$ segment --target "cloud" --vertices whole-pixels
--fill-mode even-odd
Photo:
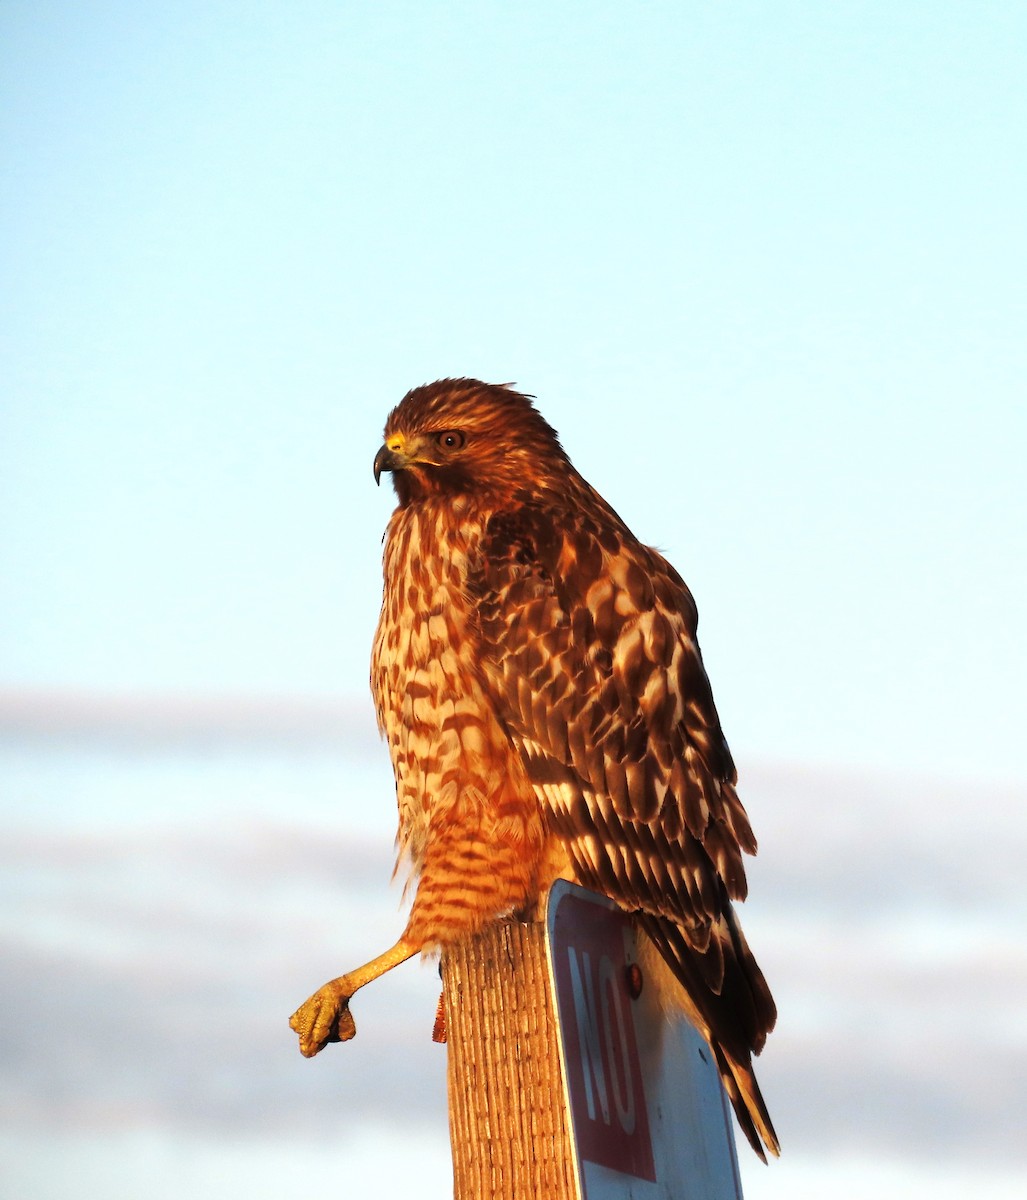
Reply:
[[[1024,1162],[1027,1156],[1019,1131],[1027,1098],[1027,1028],[1021,1000],[1027,988],[1027,948],[1021,935],[1027,911],[1021,880],[1027,845],[1027,807],[1022,789],[973,789],[957,782],[764,767],[750,772],[744,792],[761,842],[751,901],[743,908],[743,922],[777,997],[781,1018],[758,1070],[784,1143],[810,1150],[870,1149],[882,1154]]]
[[[388,839],[353,835],[296,810],[288,823],[212,821],[77,833],[20,828],[0,838],[6,902],[0,922],[0,985],[8,1018],[0,1030],[0,1105],[20,1123],[37,1127],[58,1120],[71,1128],[144,1122],[211,1133],[333,1136],[353,1116],[445,1131],[445,1052],[429,1041],[439,983],[434,968],[411,963],[362,992],[354,1005],[359,1037],[308,1062],[299,1056],[287,1016],[320,983],[384,950],[403,927],[398,888],[389,886],[393,852]],[[1019,932],[1024,906],[1015,866],[1027,853],[1027,806],[1016,792],[988,792],[968,803],[961,787],[767,767],[749,772],[744,793],[762,842],[743,922],[778,999],[781,1020],[759,1065],[760,1078],[788,1153],[842,1152],[1022,1165],[1027,1154],[1017,1133],[1027,1098],[1027,1029],[1022,1014],[1027,957]]]
[[[0,1031],[0,1106],[19,1119],[70,1123],[151,1121],[206,1130],[296,1129],[308,1133],[348,1107],[370,1118],[423,1121],[426,1105],[418,1096],[436,1095],[428,1112],[444,1110],[444,1052],[429,1041],[439,983],[430,970],[398,972],[356,1009],[362,1037],[309,1063],[300,1057],[286,1019],[293,1008],[328,977],[356,964],[399,934],[403,922],[387,886],[391,847],[325,840],[301,832],[266,829],[239,838],[209,831],[93,838],[23,838],[5,845],[5,859],[21,862],[8,876],[17,916],[2,922],[0,984],[7,1019]]]
[[[264,745],[270,747],[344,749],[351,752],[377,747],[378,739],[370,696],[362,700],[309,696],[262,696],[152,693],[102,693],[56,689],[0,688],[0,738],[12,743],[51,742],[142,748],[191,748]]]

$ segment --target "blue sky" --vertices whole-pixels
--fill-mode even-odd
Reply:
[[[369,469],[386,412],[410,386],[449,373],[515,381],[534,394],[579,466],[645,540],[663,547],[697,592],[704,649],[735,754],[1020,779],[1023,551],[1027,281],[1026,13],[1020,4],[519,4],[5,4],[2,21],[3,319],[1,682],[12,687],[278,694],[362,694],[379,590],[379,541],[391,498],[374,490]]]

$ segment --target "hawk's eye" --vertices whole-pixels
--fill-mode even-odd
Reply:
[[[465,444],[466,439],[463,433],[458,430],[439,432],[435,437],[436,444],[444,451],[455,451],[461,449]]]

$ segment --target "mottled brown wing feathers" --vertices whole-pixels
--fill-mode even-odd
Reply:
[[[530,778],[545,799],[549,821],[567,842],[580,882],[643,914],[640,920],[687,993],[717,1057],[724,1082],[746,1136],[762,1157],[761,1136],[775,1153],[778,1143],[751,1071],[750,1052],[760,1050],[777,1016],[773,1001],[734,916],[730,900],[744,898],[747,889],[741,854],[757,849],[751,828],[735,790],[735,769],[720,726],[695,636],[697,613],[687,586],[661,556],[639,544],[602,499],[582,482],[576,494],[544,495],[492,519],[469,583],[479,618],[483,679],[512,738],[522,749]]]
[[[670,895],[681,903],[674,916],[687,925],[705,922],[720,909],[711,887],[719,874],[733,898],[743,898],[746,886],[741,854],[756,847],[734,788],[735,769],[721,730],[695,638],[696,612],[687,587],[659,555],[640,544],[591,490],[584,497],[596,512],[564,504],[525,504],[490,521],[478,571],[471,576],[483,646],[482,670],[513,737],[534,748],[533,764],[547,759],[571,770],[564,782],[592,798],[585,818],[603,815],[610,844],[628,847],[647,861],[673,864],[681,879]],[[636,887],[636,898],[667,913],[669,897],[661,887]]]

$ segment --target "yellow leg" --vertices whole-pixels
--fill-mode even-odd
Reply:
[[[420,945],[401,938],[392,948],[363,966],[325,984],[299,1007],[290,1019],[290,1026],[299,1036],[301,1054],[312,1058],[330,1042],[351,1040],[356,1034],[356,1025],[349,1011],[349,1001],[357,990],[411,957],[421,949]]]

